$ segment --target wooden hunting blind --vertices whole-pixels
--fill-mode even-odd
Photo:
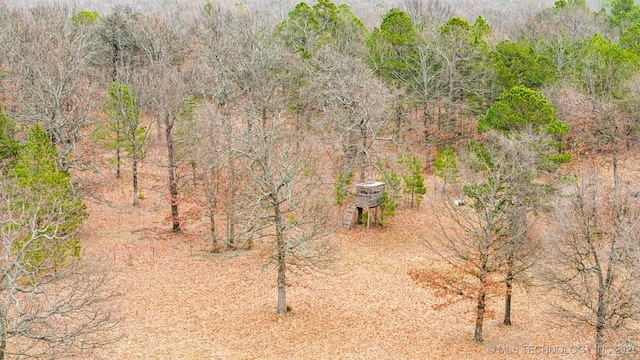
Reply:
[[[385,183],[369,181],[362,183],[356,184],[355,203],[351,203],[347,208],[343,221],[343,228],[347,229],[351,227],[355,211],[357,208],[357,214],[356,223],[362,223],[364,209],[367,209],[367,215],[366,219],[367,227],[368,229],[373,218],[374,224],[378,222],[378,209],[380,206],[380,201],[384,192]]]
[[[370,181],[364,183],[356,184],[356,207],[361,208],[372,208],[380,206],[380,200],[383,194],[384,190],[385,183],[381,182],[374,182]]]

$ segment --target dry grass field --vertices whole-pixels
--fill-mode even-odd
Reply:
[[[592,334],[584,329],[558,327],[541,289],[515,290],[511,327],[501,325],[503,298],[495,297],[488,301],[493,316],[485,321],[485,343],[473,342],[474,304],[462,302],[438,311],[432,307],[439,301],[431,290],[418,286],[408,275],[409,270],[422,267],[436,260],[423,243],[426,236],[436,236],[430,232],[434,219],[429,210],[429,193],[419,210],[402,209],[385,228],[339,230],[333,235],[337,248],[337,257],[331,266],[320,272],[297,273],[289,275],[288,302],[293,311],[284,317],[276,314],[276,269],[264,266],[263,251],[268,244],[259,242],[249,251],[210,253],[205,222],[190,221],[182,234],[172,234],[166,217],[169,208],[165,196],[164,169],[155,167],[153,157],[143,164],[141,181],[144,198],[138,207],[131,206],[130,178],[117,179],[108,171],[82,174],[83,190],[90,215],[81,233],[85,256],[100,256],[116,270],[121,321],[119,329],[122,339],[99,354],[106,359],[484,359],[528,358],[591,359]],[[578,350],[582,354],[562,354]],[[428,179],[429,192],[434,188]]]

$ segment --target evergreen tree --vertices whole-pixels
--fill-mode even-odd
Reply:
[[[11,168],[15,160],[20,149],[20,145],[14,138],[16,129],[15,126],[15,122],[6,117],[1,107],[0,108],[0,164],[3,173],[7,173],[7,169]]]
[[[46,232],[50,233],[51,237],[65,238],[65,242],[61,242],[52,250],[33,250],[29,259],[31,266],[38,266],[38,262],[45,258],[53,258],[58,265],[63,265],[68,257],[72,255],[78,257],[80,253],[80,246],[78,241],[73,235],[88,215],[85,206],[76,191],[68,173],[58,169],[56,160],[58,156],[56,148],[52,146],[51,142],[46,133],[38,124],[29,129],[27,142],[24,148],[18,155],[13,173],[19,187],[30,190],[39,201],[41,208],[36,210],[41,213],[54,214],[59,213],[61,218],[55,227],[47,228]],[[29,207],[30,203],[21,205]],[[47,241],[45,237],[39,241]],[[41,249],[49,249],[46,245]],[[55,252],[52,256],[51,251]]]
[[[320,49],[330,46],[342,53],[358,57],[362,55],[363,49],[362,45],[367,33],[366,28],[360,19],[352,13],[348,5],[344,4],[337,6],[329,0],[319,0],[312,8],[303,1],[295,6],[294,10],[290,11],[287,18],[278,24],[274,32],[275,37],[283,40],[288,47],[299,54],[305,59],[311,59]]]
[[[567,7],[578,8],[588,9],[587,5],[586,4],[586,0],[556,0],[554,4],[554,9],[559,9]]]
[[[334,201],[336,205],[340,205],[347,199],[352,196],[349,190],[351,186],[354,173],[350,171],[347,176],[343,176],[343,174],[339,174],[335,185],[334,186],[334,193],[335,199]]]
[[[506,40],[497,45],[495,50],[491,55],[500,84],[505,88],[508,89],[516,85],[522,85],[533,89],[537,89],[556,80],[556,73],[555,68],[551,61],[545,56],[537,55],[532,47]]]
[[[85,9],[71,16],[71,23],[78,25],[89,25],[96,24],[99,19],[99,13],[96,11],[91,11]]]
[[[499,246],[504,253],[505,263],[505,277],[504,282],[506,286],[504,325],[511,325],[511,313],[512,285],[521,269],[526,269],[530,261],[530,252],[526,235],[531,222],[527,220],[527,214],[533,210],[540,209],[551,190],[550,186],[536,182],[544,171],[556,171],[560,164],[571,161],[571,156],[562,151],[563,145],[561,139],[569,132],[569,125],[557,120],[553,105],[540,93],[522,86],[515,86],[509,90],[503,92],[489,109],[484,117],[478,120],[478,132],[488,132],[488,143],[476,146],[475,151],[479,166],[478,170],[489,174],[497,170],[507,173],[511,180],[509,186],[500,186],[488,175],[487,182],[475,185],[478,189],[496,187],[497,193],[505,200],[500,203],[499,214],[507,219],[504,225],[505,234]],[[502,151],[509,143],[516,144],[512,148],[518,151],[510,151],[498,158],[492,158],[486,154]]]
[[[635,4],[634,0],[613,0],[611,6],[611,22],[622,29],[626,28],[628,24],[632,24],[640,20],[640,7]]]
[[[114,81],[108,90],[108,96],[105,105],[105,110],[111,120],[111,130],[115,133],[109,145],[113,148],[117,150],[118,172],[119,175],[121,153],[125,152],[132,161],[133,199],[133,205],[139,205],[138,170],[138,162],[144,159],[145,155],[145,146],[148,140],[148,134],[147,127],[141,124],[141,107],[138,100],[126,84]]]
[[[383,163],[376,166],[380,172],[381,176],[380,181],[385,183],[383,194],[379,201],[381,210],[381,224],[385,225],[389,222],[384,220],[385,217],[394,217],[397,209],[399,205],[397,200],[400,198],[401,180],[395,171],[387,163]]]
[[[597,34],[593,36],[590,40],[580,43],[580,47],[582,60],[580,66],[578,67],[579,75],[576,82],[584,88],[584,92],[592,96],[606,101],[624,98],[626,94],[622,86],[638,69],[638,56],[635,52],[630,37],[630,33],[624,33],[620,45],[608,40]]]
[[[458,178],[458,174],[459,172],[457,159],[455,153],[453,149],[448,146],[446,149],[438,152],[436,156],[436,160],[434,161],[435,175],[443,179],[445,183],[456,182]]]
[[[413,208],[415,203],[418,207],[421,202],[423,197],[426,192],[426,188],[424,184],[424,178],[422,175],[422,163],[417,156],[410,156],[403,162],[407,170],[407,174],[403,178],[405,185],[404,194],[410,195],[410,207]]]
[[[515,132],[522,131],[531,128],[537,131],[543,131],[551,135],[559,136],[563,136],[567,134],[569,130],[569,126],[559,121],[556,117],[556,112],[551,102],[548,101],[543,94],[523,86],[515,86],[510,89],[500,94],[497,100],[488,110],[485,116],[478,120],[478,131],[482,133],[490,129],[494,129],[504,133]]]
[[[640,22],[636,22],[631,26],[626,29],[621,35],[619,45],[624,49],[632,52],[635,54],[640,56]]]
[[[369,51],[368,62],[371,67],[383,78],[397,84],[402,82],[402,80],[407,78],[406,72],[408,71],[408,60],[417,40],[417,34],[413,27],[411,18],[403,11],[396,9],[391,9],[383,18],[380,28],[375,28],[372,33],[366,41],[367,47]]]
[[[447,81],[445,88],[447,101],[458,106],[464,111],[474,115],[481,111],[485,111],[486,103],[492,101],[493,93],[492,80],[495,76],[493,67],[490,60],[490,51],[489,38],[491,34],[491,28],[482,16],[478,16],[472,25],[464,19],[455,16],[438,28],[438,40],[445,73]]]

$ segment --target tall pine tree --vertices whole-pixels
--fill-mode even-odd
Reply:
[[[33,251],[29,252],[30,256],[27,260],[30,266],[37,267],[43,259],[51,259],[58,265],[63,265],[70,256],[78,257],[80,253],[80,245],[74,235],[76,231],[88,215],[85,206],[76,191],[68,173],[58,169],[56,160],[58,155],[56,148],[52,146],[50,139],[45,132],[38,124],[29,129],[27,142],[23,150],[18,154],[15,166],[11,173],[16,179],[19,187],[30,191],[38,199],[39,209],[34,209],[43,214],[57,213],[60,218],[56,226],[46,229],[51,238],[66,238],[52,249],[48,246],[35,246]],[[47,241],[46,236],[39,241]],[[30,207],[29,203],[21,206]]]

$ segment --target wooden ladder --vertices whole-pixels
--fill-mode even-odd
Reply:
[[[344,229],[348,229],[351,227],[353,220],[353,216],[355,212],[356,207],[354,203],[350,203],[347,207],[343,219],[342,226]]]

